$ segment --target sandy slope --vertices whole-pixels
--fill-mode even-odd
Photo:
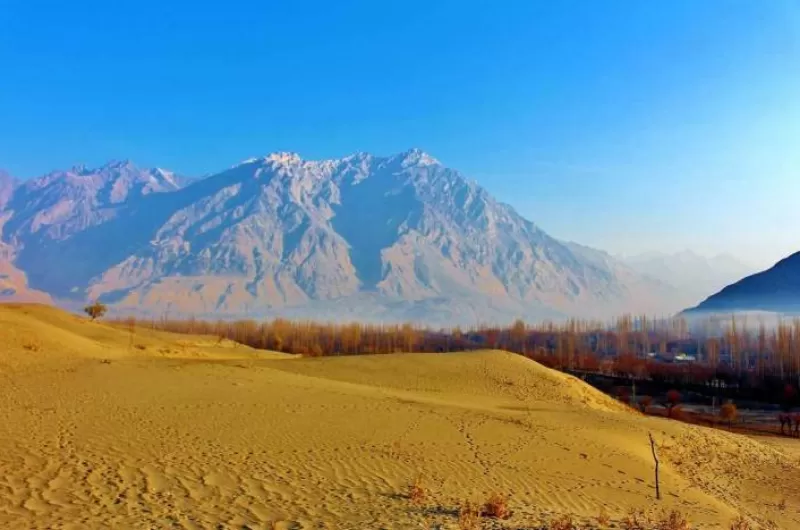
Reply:
[[[653,506],[652,468],[646,432],[652,431],[662,445],[662,508],[680,508],[701,528],[717,528],[740,512],[787,529],[800,527],[800,465],[793,445],[771,443],[637,415],[575,380],[517,356],[500,352],[307,359],[259,352],[213,339],[139,331],[135,334],[38,306],[0,306],[0,528],[267,528],[407,528],[456,527],[451,510],[462,499],[483,499],[492,491],[511,493],[514,515],[503,527],[526,528],[548,514],[568,512],[588,521],[603,505],[617,519],[633,508]],[[405,497],[408,483],[420,472],[433,495],[424,506],[413,506]],[[785,498],[785,510],[776,507]]]

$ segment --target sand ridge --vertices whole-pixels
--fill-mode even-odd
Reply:
[[[680,508],[699,528],[721,528],[738,513],[788,529],[800,527],[800,462],[792,447],[639,415],[575,379],[515,355],[492,351],[456,354],[416,354],[310,359],[260,352],[207,337],[188,337],[138,330],[132,340],[129,331],[41,306],[0,306],[0,524],[6,528],[398,528],[456,528],[451,509],[464,499],[481,500],[494,491],[510,494],[514,515],[502,527],[522,529],[551,514],[568,513],[587,521],[604,507],[617,520],[631,509],[653,506],[652,464],[646,435],[652,431],[661,445],[663,509]],[[420,473],[432,494],[423,506],[412,505],[406,497],[409,483]]]

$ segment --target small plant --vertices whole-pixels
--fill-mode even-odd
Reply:
[[[730,530],[751,530],[751,525],[741,516],[739,516],[731,522],[730,526]]]
[[[659,521],[656,526],[656,530],[691,530],[691,526],[688,520],[684,515],[677,511],[673,510]]]
[[[609,515],[605,508],[606,507],[602,507],[596,519],[597,523],[601,527],[606,527],[610,525],[611,520]]]
[[[547,530],[578,530],[577,524],[576,526],[571,515],[565,514],[555,519],[551,520],[547,526]]]
[[[98,318],[100,318],[105,315],[108,309],[106,305],[99,302],[100,301],[96,301],[91,304],[84,307],[84,312],[89,316],[92,321],[94,321]]]
[[[673,417],[673,409],[680,403],[681,399],[681,395],[678,391],[673,389],[667,392],[666,397],[666,404],[668,411],[668,417]]]
[[[782,512],[786,510],[787,506],[786,500],[785,498],[781,500],[777,505],[778,510]]]
[[[469,501],[465,501],[459,508],[458,520],[459,530],[480,530],[480,510],[478,505]]]
[[[511,515],[508,506],[508,496],[494,492],[489,498],[484,505],[483,510],[483,515],[490,517],[501,519],[506,519]]]
[[[647,525],[649,525],[649,520],[645,516],[643,512],[630,511],[622,522],[622,528],[625,530],[646,530]]]
[[[412,503],[417,504],[421,504],[427,499],[428,495],[428,491],[424,485],[424,481],[421,475],[418,475],[414,480],[414,482],[409,486],[409,490],[408,497]]]
[[[36,338],[26,338],[23,342],[22,346],[24,350],[34,352],[39,352],[42,348],[41,342]]]
[[[728,423],[729,429],[732,429],[732,423],[736,420],[738,413],[737,406],[730,400],[720,407],[720,417]]]

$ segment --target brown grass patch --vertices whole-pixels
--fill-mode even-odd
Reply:
[[[408,497],[411,502],[415,504],[422,504],[429,497],[429,491],[425,486],[423,477],[419,474],[409,487]]]
[[[459,530],[480,530],[480,520],[481,514],[478,505],[470,501],[464,501],[459,508],[458,517]]]
[[[578,526],[574,521],[571,515],[566,514],[558,517],[550,521],[546,526],[546,530],[578,530]]]
[[[510,518],[510,511],[508,505],[508,496],[498,493],[492,493],[484,505],[482,514],[487,517],[502,519]]]

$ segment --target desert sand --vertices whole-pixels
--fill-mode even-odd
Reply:
[[[725,528],[736,515],[784,529],[800,528],[800,453],[797,441],[760,440],[637,414],[575,379],[515,355],[497,351],[451,354],[407,354],[313,359],[259,351],[217,339],[117,328],[44,306],[0,305],[0,524],[1,528],[322,528],[353,529],[458,528],[453,510],[464,500],[484,501],[493,491],[510,495],[511,519],[485,522],[485,528],[530,528],[552,516],[566,513],[590,523],[603,507],[616,522],[632,509],[655,511],[678,509],[698,528]],[[656,502],[648,432],[660,444],[662,501]],[[408,500],[409,484],[419,476],[430,495],[417,505]]]

